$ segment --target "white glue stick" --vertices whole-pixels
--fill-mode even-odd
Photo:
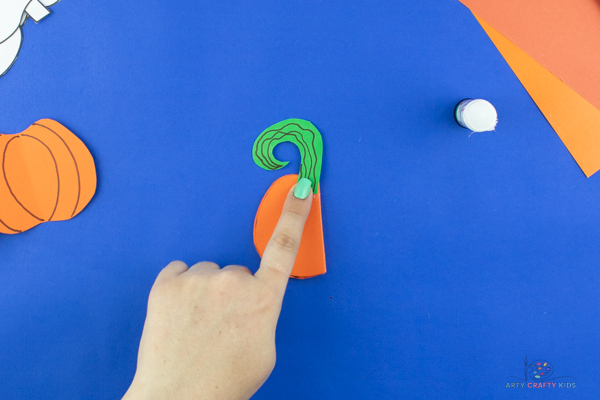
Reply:
[[[493,105],[486,100],[478,99],[464,99],[457,104],[454,110],[454,118],[459,125],[474,132],[478,132],[493,131],[498,123],[497,112]]]

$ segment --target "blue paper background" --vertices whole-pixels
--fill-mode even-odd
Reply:
[[[324,140],[322,187],[324,230],[329,273],[319,278],[290,282],[277,332],[278,360],[275,371],[254,399],[594,399],[598,394],[596,364],[599,348],[600,175],[587,180],[469,11],[456,0],[319,1],[315,0],[95,2],[80,0],[59,2],[41,23],[26,22],[23,47],[15,65],[0,81],[0,132],[16,134],[40,118],[55,118],[81,137],[96,159],[99,182],[96,195],[87,208],[72,221],[45,224],[19,235],[0,235],[0,399],[117,399],[125,392],[133,376],[148,292],[159,270],[174,259],[248,265],[254,271],[260,262],[252,243],[253,218],[261,198],[277,176],[298,171],[298,152],[289,144],[280,145],[275,154],[292,162],[283,171],[271,172],[255,167],[250,153],[255,137],[269,125],[289,117],[309,119],[321,130]],[[464,97],[486,98],[498,108],[500,121],[496,132],[470,135],[452,121],[452,106]],[[506,389],[511,375],[523,376],[523,357],[551,360],[558,375],[575,376],[576,389]]]

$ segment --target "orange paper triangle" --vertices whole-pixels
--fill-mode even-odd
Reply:
[[[600,108],[600,1],[596,0],[459,0],[475,14],[485,21],[509,40],[598,109]]]
[[[553,74],[483,20],[476,15],[474,15],[507,62],[576,161],[586,176],[589,177],[600,169],[600,111]]]

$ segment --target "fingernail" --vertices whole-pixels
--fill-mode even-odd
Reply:
[[[307,198],[311,190],[312,185],[310,180],[306,178],[302,178],[297,184],[295,189],[294,192],[294,196],[297,198],[302,200]]]

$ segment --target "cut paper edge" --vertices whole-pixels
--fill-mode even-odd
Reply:
[[[0,77],[4,75],[13,66],[17,59],[22,45],[22,33],[20,27],[10,37],[0,44]]]
[[[552,127],[565,145],[585,175],[589,177],[600,169],[600,111],[557,77],[486,22],[474,14],[476,18]]]
[[[324,245],[321,206],[321,194],[319,189],[318,193],[313,195],[312,207],[305,226],[299,250],[291,276],[298,279],[303,279],[321,275],[326,273],[326,265]],[[298,175],[293,174],[283,176],[274,182],[264,196],[260,204],[255,218],[253,235],[256,249],[259,255],[262,256],[276,226],[282,211],[285,200],[290,190],[297,183]]]

